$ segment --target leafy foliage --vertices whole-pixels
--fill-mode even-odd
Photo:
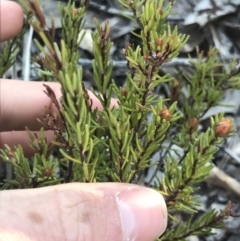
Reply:
[[[201,52],[197,62],[189,59],[196,72],[191,77],[183,72],[184,80],[179,80],[167,74],[161,75],[161,68],[163,64],[170,61],[177,56],[189,37],[178,33],[177,27],[171,29],[166,19],[173,5],[163,0],[132,0],[118,0],[124,9],[132,12],[141,30],[139,36],[142,46],[127,45],[124,52],[129,70],[124,87],[118,87],[112,78],[113,63],[110,59],[111,41],[109,37],[110,29],[108,21],[102,27],[95,18],[96,31],[92,35],[94,50],[93,70],[94,78],[98,91],[91,90],[101,104],[103,109],[94,109],[89,94],[82,80],[82,67],[77,64],[79,58],[78,47],[81,40],[78,33],[84,28],[83,18],[89,2],[84,0],[78,9],[71,1],[65,6],[58,4],[62,17],[62,39],[59,47],[54,41],[54,25],[49,30],[38,1],[33,0],[23,1],[26,14],[33,14],[30,23],[42,39],[44,46],[36,41],[40,52],[35,61],[40,70],[41,77],[45,80],[60,82],[63,97],[57,99],[53,90],[45,83],[45,92],[55,106],[57,111],[55,114],[47,109],[40,120],[43,126],[39,135],[28,130],[31,147],[35,150],[35,154],[31,160],[25,159],[21,145],[12,150],[7,146],[0,153],[4,161],[14,167],[14,178],[3,180],[2,189],[19,188],[32,188],[69,182],[124,182],[142,184],[146,169],[154,167],[155,173],[145,185],[153,188],[164,195],[169,211],[169,228],[159,240],[184,240],[191,235],[210,235],[212,228],[219,228],[224,218],[231,215],[231,202],[221,213],[211,210],[196,221],[192,222],[197,212],[198,200],[194,194],[200,183],[206,179],[213,166],[211,161],[218,148],[232,131],[232,121],[225,119],[222,113],[211,118],[211,126],[205,131],[201,131],[198,127],[204,115],[210,108],[219,104],[224,92],[229,89],[236,89],[240,87],[239,72],[233,60],[228,69],[218,60],[216,49],[210,49],[206,58]],[[187,212],[192,216],[187,223],[177,223],[172,212],[177,210]],[[169,97],[160,96],[154,91],[158,85],[165,85],[169,90]],[[44,136],[44,129],[52,130],[57,138],[49,144]],[[155,163],[151,162],[155,153],[160,153],[160,160]],[[12,64],[14,48],[9,54],[7,66]],[[118,105],[113,106],[111,99],[114,95],[118,100]],[[184,105],[180,104],[179,99],[183,99]],[[172,230],[171,225],[177,227]],[[57,155],[54,150],[59,150]]]

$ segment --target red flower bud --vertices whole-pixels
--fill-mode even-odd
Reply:
[[[121,92],[122,96],[126,97],[128,93],[128,90],[127,92],[126,88],[123,87],[121,90]]]
[[[166,108],[164,108],[159,114],[159,116],[163,119],[167,120],[168,122],[171,118],[171,114],[170,111]]]
[[[52,173],[52,170],[51,170],[47,168],[43,170],[43,175],[47,177],[51,177]]]
[[[145,54],[143,58],[146,60],[150,59],[149,58],[149,55],[147,54]]]
[[[162,47],[163,45],[163,39],[161,38],[159,38],[155,40],[156,47],[157,46],[158,46]]]
[[[78,14],[78,10],[76,8],[72,10],[73,14],[77,15]]]
[[[158,11],[161,16],[163,13],[163,12],[162,8],[158,8]]]
[[[198,122],[197,118],[195,116],[194,118],[190,120],[189,125],[191,129],[193,129],[197,126]]]
[[[7,153],[9,158],[14,158],[15,156],[13,152],[11,151],[10,151]]]
[[[233,126],[230,120],[226,118],[224,118],[218,122],[215,127],[215,132],[216,136],[221,137],[226,137],[232,130]]]

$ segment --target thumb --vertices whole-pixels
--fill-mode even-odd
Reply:
[[[165,230],[167,222],[167,212],[165,203],[162,196],[154,190],[130,184],[109,183],[87,184],[74,183],[42,188],[25,190],[3,191],[0,194],[1,201],[0,212],[0,241],[2,235],[12,235],[12,238],[15,234],[18,241],[33,240],[59,241],[63,240],[70,241],[96,241],[100,240],[113,241],[123,241],[127,240],[142,241],[153,241],[161,235]]]

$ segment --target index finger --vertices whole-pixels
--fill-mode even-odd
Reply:
[[[17,3],[10,1],[1,0],[0,3],[0,42],[3,41],[7,40],[15,36],[19,33],[22,28],[23,24],[23,11],[21,7]]]
[[[41,116],[45,111],[45,107],[51,108],[49,109],[54,111],[54,107],[49,97],[42,91],[46,89],[45,88],[42,82],[23,81],[11,80],[0,79],[0,132],[6,131],[19,130],[25,130],[26,125],[30,130],[38,131],[41,127],[40,123],[37,120],[37,118],[41,118]],[[60,88],[60,84],[56,83],[44,83],[52,88],[56,95],[57,99],[60,99],[61,93]]]
[[[14,80],[10,80],[0,79],[0,132],[6,131],[19,130],[25,130],[26,125],[30,130],[37,131],[42,127],[36,119],[41,117],[44,112],[46,107],[50,109],[50,111],[57,111],[55,107],[48,96],[43,92],[45,89],[43,83],[49,86],[54,92],[56,96],[57,100],[60,100],[61,94],[61,88],[59,83],[47,82],[20,81]],[[101,103],[94,94],[90,91],[88,91],[89,96],[92,100],[92,108],[102,109]],[[118,105],[117,100],[112,98],[111,103],[111,107]]]

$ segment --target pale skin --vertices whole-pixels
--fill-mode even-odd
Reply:
[[[147,188],[129,184],[110,183],[88,184],[74,183],[36,189],[0,191],[0,241],[97,241],[101,240],[110,241],[123,241],[127,240],[144,241],[153,241],[166,230],[167,219],[167,210],[163,197],[157,192]],[[39,130],[40,126],[36,119],[46,106],[51,106],[51,102],[43,92],[42,83],[28,82],[0,79],[0,148],[5,143],[12,147],[20,143],[23,147],[27,156],[33,154],[27,144],[29,139],[24,130],[26,125],[33,131]],[[23,13],[21,7],[13,2],[0,0],[0,41],[4,41],[16,35],[22,28]],[[55,83],[48,83],[54,91],[56,96],[60,97],[60,86]],[[94,106],[100,108],[100,104],[89,91],[89,93],[93,100]],[[47,135],[49,141],[54,137],[50,131]],[[116,101],[112,100],[115,106]]]

